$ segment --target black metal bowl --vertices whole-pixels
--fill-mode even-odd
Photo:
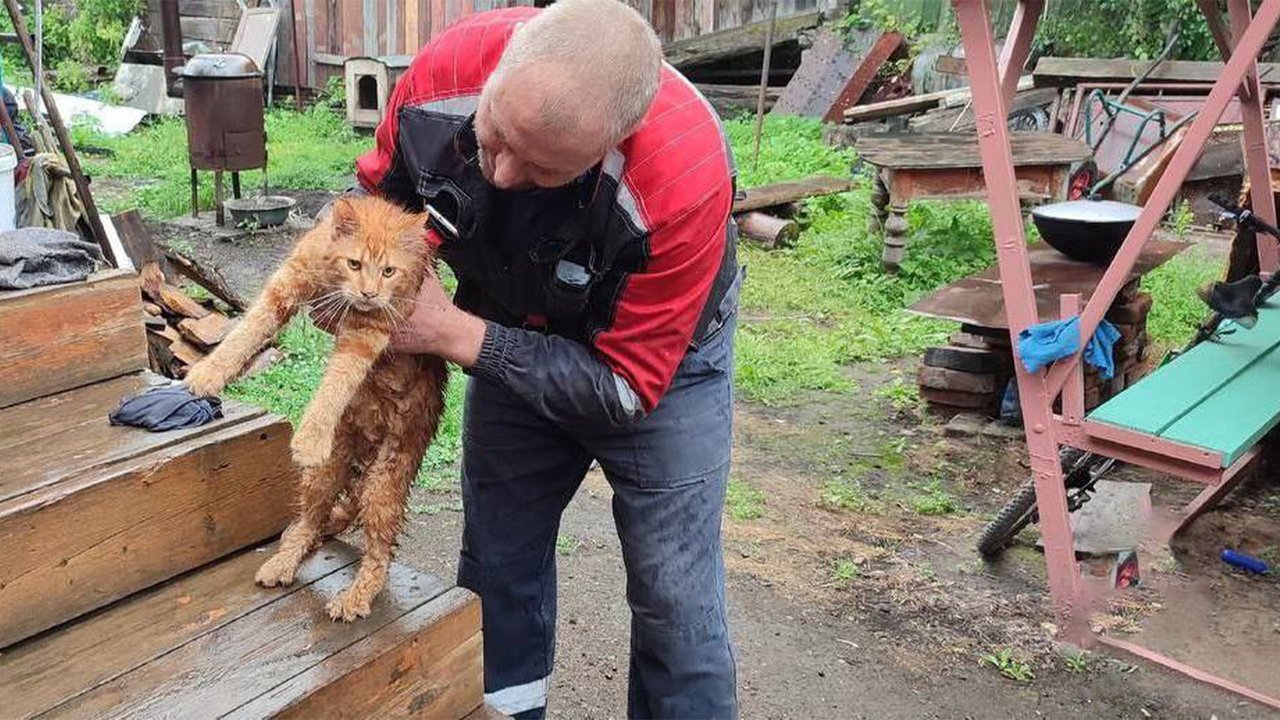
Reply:
[[[1032,218],[1043,239],[1051,246],[1071,258],[1090,263],[1105,264],[1111,261],[1138,217],[1142,207],[1109,200],[1077,200],[1040,206],[1032,210]]]

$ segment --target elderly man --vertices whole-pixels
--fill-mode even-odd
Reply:
[[[732,160],[715,113],[687,80],[662,62],[660,44],[643,18],[617,0],[562,0],[545,10],[522,8],[473,14],[424,47],[397,85],[372,151],[357,161],[362,188],[431,214],[429,236],[460,282],[452,303],[437,283],[428,283],[395,349],[437,355],[461,365],[470,376],[465,413],[462,482],[465,519],[457,582],[482,596],[487,701],[497,709],[521,717],[542,717],[553,667],[556,612],[555,544],[562,512],[596,459],[611,485],[631,608],[630,717],[708,718],[736,716],[734,660],[726,620],[720,527],[731,449],[733,342],[740,272],[736,260],[736,232],[729,215],[734,191]]]

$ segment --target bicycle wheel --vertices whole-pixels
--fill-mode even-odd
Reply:
[[[991,559],[998,557],[1018,533],[1033,521],[1036,511],[1036,499],[1034,479],[1028,479],[1020,488],[992,522],[987,525],[977,543],[977,549],[984,558]]]

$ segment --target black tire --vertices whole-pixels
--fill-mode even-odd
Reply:
[[[991,523],[987,525],[978,541],[977,549],[985,559],[996,559],[1020,531],[1032,522],[1036,513],[1036,497],[1034,480],[1029,478]]]

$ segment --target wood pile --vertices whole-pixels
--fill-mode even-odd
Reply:
[[[806,198],[837,193],[851,189],[852,181],[848,178],[819,175],[795,181],[782,182],[739,190],[732,206],[732,212],[741,236],[769,248],[792,246],[797,241],[800,233],[800,226],[791,216],[795,211],[796,203]]]
[[[1002,399],[1013,376],[1014,356],[1006,329],[962,325],[961,330],[953,334],[948,345],[928,348],[917,376],[921,396],[935,413],[948,417],[961,413],[979,413],[994,417],[998,416]],[[1086,364],[1084,376],[1085,409],[1091,410],[1142,378],[1148,371],[1149,338],[1146,329],[1147,318],[1152,306],[1152,297],[1139,289],[1139,282],[1136,278],[1123,288],[1105,317],[1122,333],[1113,350],[1116,372],[1110,380],[1103,380],[1096,370]]]
[[[237,321],[230,315],[246,311],[248,305],[229,285],[217,270],[202,265],[193,258],[173,248],[162,248],[154,242],[135,210],[112,216],[112,224],[116,229],[126,255],[138,270],[151,371],[180,380],[192,365],[206,356],[223,341]],[[259,353],[248,365],[242,377],[260,371],[284,357],[278,349],[270,346]],[[179,285],[183,280],[202,288],[206,297],[198,300],[190,295]]]

